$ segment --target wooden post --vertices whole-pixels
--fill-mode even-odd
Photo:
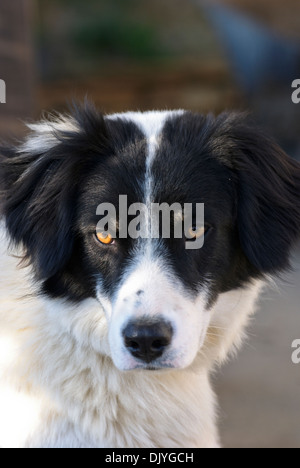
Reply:
[[[0,79],[5,83],[1,85],[0,94],[0,138],[7,137],[14,133],[17,137],[25,131],[21,120],[31,119],[34,115],[34,77],[32,27],[33,15],[33,5],[32,0],[1,0],[0,5]]]

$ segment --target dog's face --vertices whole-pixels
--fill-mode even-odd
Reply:
[[[220,294],[245,286],[254,279],[282,270],[287,266],[290,247],[299,234],[300,218],[299,190],[300,186],[300,166],[290,159],[272,142],[248,127],[240,116],[224,115],[216,119],[184,112],[115,115],[104,118],[92,109],[80,109],[72,116],[56,122],[45,122],[32,127],[33,132],[20,148],[3,150],[0,174],[5,193],[3,209],[8,229],[13,240],[23,244],[45,295],[78,303],[89,298],[97,299],[105,313],[108,325],[111,355],[116,366],[122,370],[180,368],[190,365],[203,345],[211,317],[211,309]],[[170,218],[170,236],[151,236],[151,209],[145,217],[146,236],[120,236],[121,205],[119,195],[127,197],[127,208],[138,202],[148,208],[152,203],[204,205],[204,222],[200,227],[192,216],[186,221],[185,212]],[[104,202],[116,207],[115,218],[109,221],[115,226],[115,236],[111,237],[98,230],[99,208]],[[181,238],[174,235],[175,223],[185,225]],[[134,212],[129,210],[126,219],[127,227],[135,221]],[[187,248],[187,244],[200,239],[202,248]],[[186,239],[185,232],[191,232],[191,237]]]

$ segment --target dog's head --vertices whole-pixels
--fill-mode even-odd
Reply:
[[[202,347],[210,320],[210,311],[220,294],[244,287],[255,279],[274,274],[288,267],[289,251],[300,234],[300,165],[286,156],[275,143],[247,124],[242,115],[223,114],[217,118],[184,112],[157,112],[141,114],[124,114],[104,117],[90,106],[76,109],[71,115],[29,126],[32,132],[21,146],[1,149],[0,179],[2,194],[1,207],[12,242],[23,245],[26,258],[32,267],[43,294],[52,299],[62,299],[77,303],[92,298],[99,300],[99,316],[104,309],[108,325],[111,354],[116,366],[123,370],[136,369],[182,368],[191,364]],[[142,214],[132,209],[137,202],[149,209],[151,203],[192,207],[189,219],[184,210],[169,217],[170,236],[163,236],[159,226],[156,237],[151,235],[152,210]],[[146,235],[121,235],[120,217],[125,227],[136,227],[135,232],[145,231]],[[204,203],[204,223],[196,224],[194,207]],[[104,215],[115,232],[114,236],[97,228]],[[175,226],[184,225],[182,236],[174,236]],[[108,203],[115,208],[115,217],[105,209]],[[126,196],[126,207],[120,207],[120,195]],[[198,240],[202,248],[189,247]]]

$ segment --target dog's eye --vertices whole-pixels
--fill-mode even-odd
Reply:
[[[206,229],[204,226],[200,227],[193,226],[189,228],[188,233],[188,237],[191,239],[197,239],[202,238],[206,231]]]
[[[106,232],[96,232],[96,237],[98,241],[102,244],[107,245],[111,245],[115,243],[115,241],[111,235],[110,233]]]
[[[202,237],[210,231],[210,226],[207,225],[199,227],[198,227],[194,225],[188,229],[188,236],[187,236],[189,240],[194,240],[198,239]]]

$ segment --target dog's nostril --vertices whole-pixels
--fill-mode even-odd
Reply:
[[[164,344],[162,340],[156,340],[152,343],[151,348],[155,350],[159,350],[163,347],[168,345],[167,344]],[[164,342],[166,343],[166,341]]]
[[[127,343],[126,345],[127,347],[133,349],[133,350],[137,350],[139,349],[139,345],[138,343],[133,341],[129,341],[127,346]]]
[[[164,321],[158,321],[154,323],[148,321],[142,320],[135,322],[130,322],[123,331],[124,342],[127,349],[135,357],[148,363],[160,357],[171,343],[173,334],[173,330],[171,325]]]

